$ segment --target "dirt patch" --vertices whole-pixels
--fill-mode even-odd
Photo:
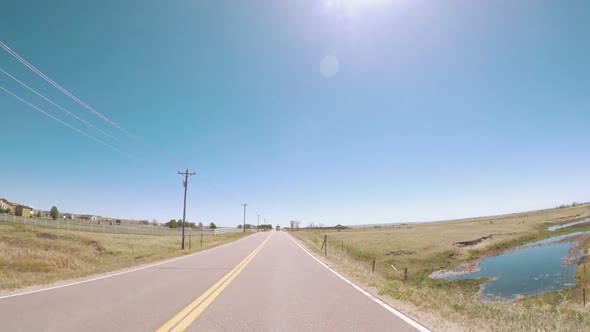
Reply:
[[[463,275],[480,271],[480,267],[479,265],[482,259],[477,259],[469,261],[463,262],[451,269],[435,271],[430,274],[429,277],[435,279],[444,279],[448,277]]]
[[[494,235],[488,235],[475,240],[468,241],[464,241],[455,243],[453,244],[456,245],[460,247],[463,247],[476,245],[487,239],[493,238],[491,237]]]
[[[406,255],[410,255],[415,254],[415,251],[398,250],[396,251],[392,251],[384,255],[387,256],[395,256]]]
[[[108,250],[97,241],[93,240],[86,240],[82,242],[86,245],[93,247],[95,251],[98,256],[115,255],[115,253]]]
[[[37,236],[37,238],[48,239],[54,240],[58,238],[56,235],[48,233],[38,233]]]

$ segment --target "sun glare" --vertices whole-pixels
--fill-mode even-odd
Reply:
[[[324,5],[327,10],[332,11],[338,14],[338,16],[342,18],[353,19],[357,18],[364,11],[380,9],[390,4],[393,0],[324,0]]]
[[[325,0],[326,7],[339,7],[354,8],[359,9],[367,7],[372,7],[384,5],[392,1],[393,0]]]

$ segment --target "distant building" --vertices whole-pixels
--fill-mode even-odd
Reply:
[[[31,217],[33,210],[31,207],[26,206],[22,205],[18,205],[15,209],[15,215],[18,216],[27,217]]]
[[[89,215],[82,215],[81,214],[80,219],[87,220],[97,221],[98,219],[98,217],[97,216]]]
[[[18,205],[19,204],[12,203],[3,198],[0,198],[0,212],[2,212],[8,210],[8,213],[15,213],[15,209]]]
[[[61,218],[66,219],[74,219],[74,216],[71,214],[65,214],[61,216],[63,217]]]

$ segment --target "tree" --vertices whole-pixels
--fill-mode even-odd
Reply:
[[[293,229],[295,224],[295,221],[293,220],[290,221],[290,225],[291,227],[289,228]]]
[[[211,222],[209,226],[210,229],[216,229],[217,227],[214,222]]]
[[[178,224],[176,220],[175,219],[171,219],[168,223],[164,224],[170,228],[178,228]]]
[[[198,228],[201,230],[203,227],[203,223],[201,222],[198,223]]]
[[[315,228],[316,226],[314,222],[310,222],[308,226],[308,228]]]
[[[237,228],[240,229],[242,229],[242,224],[238,224]]]
[[[42,215],[40,210],[39,210],[36,215],[36,217],[41,217]]]
[[[59,211],[57,207],[53,205],[50,211],[50,215],[53,220],[57,220],[59,217]]]

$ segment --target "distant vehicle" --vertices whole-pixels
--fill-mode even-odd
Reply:
[[[280,231],[281,229],[279,225],[276,226],[276,231]]]

